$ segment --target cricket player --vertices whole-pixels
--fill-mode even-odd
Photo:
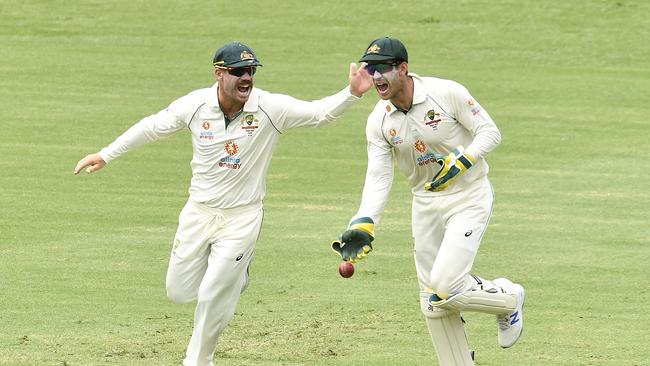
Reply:
[[[499,331],[498,341],[501,347],[508,348],[515,344],[523,331],[524,288],[502,277],[491,281],[469,274],[492,212],[493,192],[487,177],[488,165],[484,157],[500,143],[500,132],[485,109],[472,97],[465,87],[453,81],[430,77],[421,77],[408,71],[408,55],[405,47],[398,39],[385,37],[372,41],[361,58],[381,99],[368,117],[366,130],[368,157],[367,173],[360,206],[347,229],[333,245],[344,261],[355,262],[365,257],[372,249],[374,230],[386,205],[393,178],[394,164],[407,177],[412,193],[412,231],[414,239],[414,256],[420,288],[420,302],[440,364],[444,366],[473,366],[473,355],[470,351],[461,315],[461,311],[477,311],[496,315]]]
[[[349,85],[334,95],[310,102],[295,99],[289,96],[271,93],[254,87],[254,74],[262,65],[251,48],[239,42],[231,42],[218,49],[213,60],[216,82],[212,87],[196,90],[176,100],[165,109],[138,122],[105,148],[80,160],[74,170],[75,175],[85,169],[91,174],[123,154],[147,143],[158,140],[186,128],[192,137],[193,155],[191,163],[192,175],[188,200],[180,214],[178,227],[172,246],[166,281],[167,296],[174,302],[185,303],[197,300],[193,331],[183,364],[187,366],[203,366],[214,365],[214,352],[218,338],[233,316],[238,301],[248,282],[248,272],[262,223],[265,192],[265,177],[274,151],[283,132],[292,128],[304,126],[316,127],[334,121],[372,86],[372,78],[354,64],[350,64]]]

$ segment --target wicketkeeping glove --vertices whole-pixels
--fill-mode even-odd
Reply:
[[[374,221],[368,217],[362,217],[352,221],[345,232],[342,233],[339,240],[332,243],[332,249],[340,255],[343,261],[347,261],[354,263],[364,258],[373,249],[371,243],[374,239]]]
[[[442,167],[434,177],[431,182],[425,184],[425,190],[429,191],[438,192],[444,190],[452,184],[454,180],[472,166],[475,162],[475,158],[465,152],[463,146],[459,146],[443,159],[438,159],[437,161]]]

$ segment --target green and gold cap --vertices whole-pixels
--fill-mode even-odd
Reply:
[[[255,66],[262,66],[262,65],[255,55],[251,48],[237,41],[233,41],[223,46],[217,50],[213,59],[213,65],[216,67],[226,67],[233,68]]]
[[[393,60],[397,62],[408,62],[408,54],[405,47],[399,39],[387,37],[383,37],[375,40],[370,43],[361,59],[358,61],[361,62],[374,63]]]

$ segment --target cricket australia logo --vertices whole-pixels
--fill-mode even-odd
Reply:
[[[436,113],[434,109],[430,109],[432,110],[427,111],[424,117],[424,124],[430,127],[434,130],[438,130],[438,125],[441,120],[439,117],[440,113]]]
[[[245,116],[242,120],[241,125],[241,129],[245,131],[246,131],[248,136],[252,136],[254,131],[259,127],[259,120],[255,118],[254,114],[250,114]]]

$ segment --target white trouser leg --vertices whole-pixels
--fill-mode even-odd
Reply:
[[[261,205],[257,205],[225,210],[212,209],[190,201],[182,211],[179,220],[179,226],[174,243],[167,275],[167,294],[174,302],[189,302],[197,298],[193,331],[183,364],[187,366],[213,366],[214,351],[219,336],[233,316],[240,295],[247,283],[247,269],[252,259],[254,247],[260,231],[263,214]]]
[[[213,252],[210,256],[207,270],[198,292],[198,299],[195,311],[194,329],[188,347],[184,364],[188,366],[194,366],[213,365],[214,351],[218,338],[233,317],[242,290],[246,281],[246,270],[251,257],[236,262],[233,258],[221,258]]]
[[[449,293],[466,290],[472,286],[472,279],[470,272],[483,235],[487,227],[491,213],[493,200],[492,190],[488,179],[482,179],[469,186],[465,191],[454,194],[432,197],[414,196],[412,208],[412,230],[415,243],[414,254],[420,288],[428,293],[421,293],[421,305],[441,365],[473,365],[464,326],[459,311],[444,309],[433,306],[429,303],[429,297],[434,290]]]
[[[442,297],[446,297],[451,294],[464,291],[472,287],[474,283],[470,273],[476,255],[491,215],[493,199],[492,190],[488,179],[482,179],[472,184],[464,191],[449,195],[434,197],[424,197],[414,196],[412,209],[413,233],[415,244],[415,258],[418,278],[423,288],[431,289]]]
[[[469,347],[464,325],[459,312],[451,311],[438,308],[431,306],[428,302],[427,296],[420,298],[421,309],[424,315],[431,338],[437,354],[439,365],[444,366],[473,366],[474,364]]]

